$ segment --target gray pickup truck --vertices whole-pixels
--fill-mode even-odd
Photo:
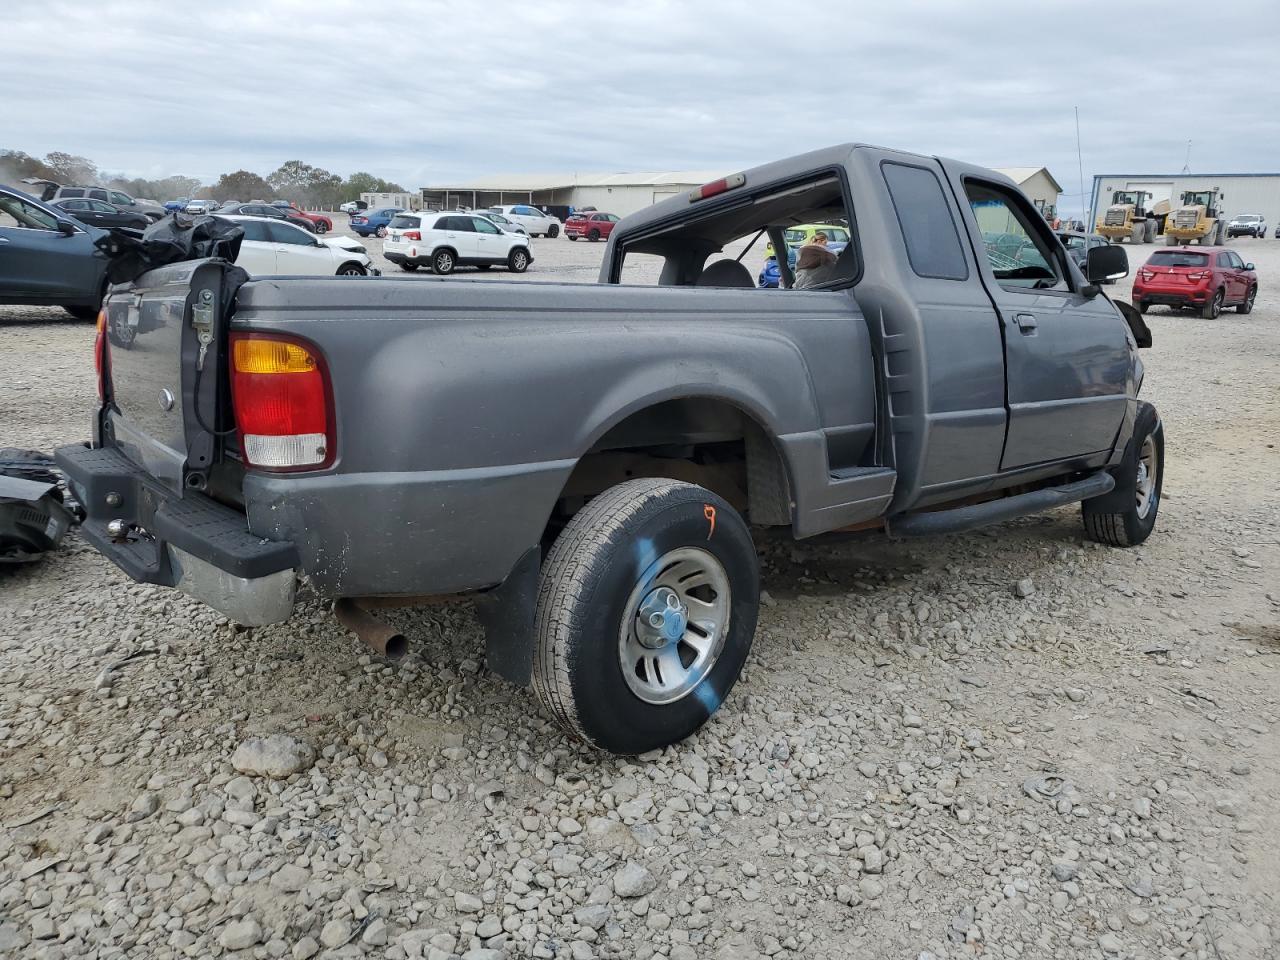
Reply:
[[[759,591],[753,528],[785,527],[800,539],[835,531],[882,530],[895,537],[948,533],[1080,501],[1086,537],[1119,547],[1143,542],[1154,527],[1162,488],[1163,432],[1155,408],[1138,400],[1149,333],[1133,307],[1111,301],[1097,284],[1128,272],[1122,247],[1091,248],[1082,272],[1011,180],[978,166],[861,145],[842,145],[749,170],[657,204],[622,221],[610,236],[598,284],[422,279],[254,278],[218,259],[164,265],[109,293],[97,346],[102,398],[93,441],[57,452],[87,513],[82,535],[136,580],[174,586],[248,626],[287,620],[299,596],[319,597],[378,651],[395,657],[406,642],[369,610],[448,594],[470,594],[486,631],[489,669],[527,686],[568,731],[603,749],[632,754],[675,742],[700,728],[732,689],[754,637]],[[757,289],[748,258],[787,249],[786,231],[799,225],[821,247],[814,224],[840,227],[847,246],[775,257],[780,289]]]

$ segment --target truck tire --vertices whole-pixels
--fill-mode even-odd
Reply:
[[[1177,246],[1179,241],[1174,237],[1166,234],[1166,247],[1172,247]]]
[[[1150,219],[1145,222],[1144,243],[1153,243],[1156,237],[1157,231],[1157,224],[1154,219]]]
[[[1201,310],[1201,317],[1205,319],[1215,319],[1220,316],[1225,297],[1224,291],[1220,289],[1215,292],[1213,297]]]
[[[1087,537],[1096,542],[1119,547],[1137,546],[1147,539],[1155,526],[1162,490],[1164,456],[1164,440],[1163,427],[1153,405],[1139,401],[1133,436],[1123,463],[1115,469],[1116,486],[1110,494],[1082,502],[1082,516]]]
[[[676,743],[698,730],[719,707],[735,683],[748,654],[756,626],[759,597],[759,564],[748,529],[739,514],[719,496],[701,487],[677,480],[646,478],[621,483],[590,501],[567,525],[549,551],[542,570],[536,607],[533,691],[544,707],[568,732],[598,748],[626,756]]]
[[[1136,244],[1143,242],[1145,235],[1145,221],[1133,223],[1129,239],[1131,243]]]

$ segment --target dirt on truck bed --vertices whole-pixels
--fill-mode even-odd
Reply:
[[[1161,409],[1168,443],[1161,523],[1145,546],[1126,552],[1086,543],[1076,507],[987,531],[926,541],[762,542],[765,598],[758,637],[732,703],[687,743],[630,761],[595,754],[566,739],[523,692],[486,674],[481,631],[467,603],[388,612],[414,644],[402,664],[382,664],[316,605],[281,626],[245,631],[178,593],[135,584],[72,535],[46,562],[0,570],[0,957],[314,956],[716,958],[1198,957],[1263,960],[1280,946],[1280,450],[1280,243],[1244,239],[1231,246],[1257,265],[1262,289],[1253,314],[1208,320],[1153,308],[1144,395]],[[0,307],[0,445],[46,449],[87,436],[95,397],[91,327],[52,309]],[[600,249],[547,240],[535,249],[543,275],[579,275]],[[1127,247],[1134,269],[1155,246]]]

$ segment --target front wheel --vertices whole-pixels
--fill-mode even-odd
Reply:
[[[1224,291],[1219,289],[1208,303],[1201,309],[1201,317],[1205,319],[1215,319],[1219,317],[1221,312],[1224,300]]]
[[[329,227],[323,222],[317,222],[315,225],[315,232],[321,235],[325,234],[329,231]]]
[[[575,242],[579,239],[577,235],[568,235],[568,239],[571,241],[575,241]]]
[[[541,575],[536,611],[536,646],[532,688],[542,705],[568,732],[597,747],[619,754],[637,754],[678,742],[699,729],[724,701],[743,667],[755,630],[759,599],[758,562],[750,534],[738,513],[720,497],[699,486],[667,478],[626,481],[595,498],[569,522],[550,550]]]
[[[1139,545],[1147,539],[1154,528],[1161,498],[1164,457],[1164,440],[1163,427],[1153,405],[1139,401],[1133,436],[1123,462],[1114,472],[1117,484],[1109,494],[1082,502],[1082,516],[1087,536],[1093,541],[1113,546],[1124,547]]]
[[[359,263],[349,262],[341,266],[337,272],[337,276],[367,276],[367,269]]]
[[[529,265],[529,255],[527,250],[522,247],[515,247],[510,252],[508,258],[508,268],[511,272],[522,273],[526,271]]]

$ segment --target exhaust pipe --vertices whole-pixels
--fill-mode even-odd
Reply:
[[[406,637],[391,626],[380,620],[361,607],[355,600],[345,598],[337,601],[334,610],[336,617],[342,625],[355,634],[375,652],[389,660],[400,660],[407,653],[408,645]]]

